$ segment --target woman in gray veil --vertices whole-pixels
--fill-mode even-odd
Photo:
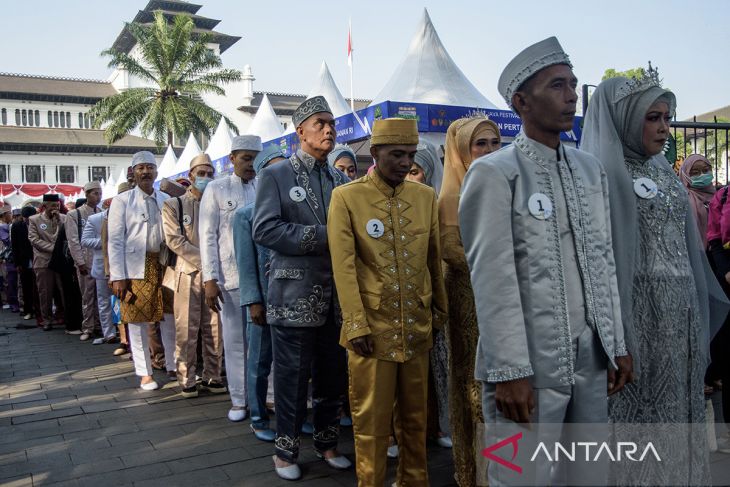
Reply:
[[[676,106],[675,95],[661,87],[654,77],[641,79],[614,78],[604,81],[593,94],[585,119],[582,148],[603,162],[608,176],[613,235],[623,236],[613,241],[627,347],[634,360],[635,380],[609,399],[609,416],[618,433],[623,431],[651,442],[666,456],[661,463],[627,462],[614,472],[616,485],[710,485],[709,454],[706,435],[703,378],[707,364],[712,322],[719,327],[727,313],[726,301],[708,268],[702,245],[691,212],[687,192],[663,154],[663,146],[669,136],[669,122]]]

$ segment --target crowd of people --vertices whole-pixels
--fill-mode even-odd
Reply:
[[[561,133],[574,127],[577,82],[568,56],[554,37],[528,47],[506,65],[497,88],[522,121],[521,133],[504,148],[498,125],[482,116],[455,120],[447,129],[443,163],[436,147],[420,139],[415,119],[376,119],[370,139],[371,168],[358,178],[357,156],[350,146],[336,144],[335,120],[325,98],[318,96],[303,101],[292,116],[301,147],[289,157],[252,134],[234,137],[230,155],[234,173],[219,178],[207,154],[192,158],[188,178],[155,186],[158,165],[152,152],[133,155],[128,180],[112,200],[102,201],[98,182],[85,185],[86,198],[66,213],[57,194],[45,194],[37,215],[35,205],[0,209],[7,306],[48,331],[58,326],[96,344],[119,343],[114,355],[130,353],[142,390],[157,390],[156,368],[178,381],[183,397],[196,398],[201,391],[230,394],[229,421],[250,420],[250,430],[259,440],[274,443],[274,469],[281,478],[295,481],[303,475],[297,463],[302,433],[311,435],[317,455],[333,469],[351,469],[352,462],[337,450],[341,425],[354,427],[356,475],[360,486],[383,486],[388,457],[398,458],[396,486],[428,486],[426,437],[453,451],[456,483],[462,487],[472,486],[503,483],[498,464],[487,465],[482,454],[484,431],[499,423],[602,424],[705,423],[705,388],[730,383],[724,352],[730,276],[730,210],[726,210],[727,188],[714,191],[711,162],[697,154],[686,159],[678,176],[662,154],[677,100],[652,74],[642,79],[613,78],[600,83],[589,103],[580,150],[561,142]],[[670,479],[673,485],[710,485],[708,434],[698,427],[679,440],[685,447],[678,461],[615,471],[617,485],[636,485]]]

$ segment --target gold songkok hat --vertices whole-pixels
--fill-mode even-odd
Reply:
[[[101,185],[99,181],[91,181],[87,183],[86,183],[84,187],[84,192],[87,192],[96,189],[100,190],[102,189]]]
[[[372,128],[372,133],[370,141],[371,146],[386,145],[418,145],[419,139],[417,123],[415,119],[395,118],[389,118],[374,121]]]
[[[192,171],[196,167],[202,165],[207,165],[213,167],[213,164],[209,155],[204,153],[201,153],[193,158],[190,163],[189,169]]]

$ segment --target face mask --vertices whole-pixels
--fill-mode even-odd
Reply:
[[[713,178],[712,173],[707,173],[702,175],[691,177],[691,186],[694,188],[703,188],[708,186],[712,184]]]
[[[213,181],[212,180],[211,178],[203,177],[197,177],[194,183],[194,187],[202,193],[204,192],[209,182]]]

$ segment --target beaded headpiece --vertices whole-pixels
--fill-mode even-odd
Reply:
[[[655,87],[661,88],[662,87],[661,83],[662,81],[659,77],[658,69],[652,67],[650,62],[647,70],[642,70],[642,75],[638,77],[627,78],[625,82],[617,88],[614,100],[614,103],[617,103],[623,99],[635,93],[642,92],[650,88]]]

